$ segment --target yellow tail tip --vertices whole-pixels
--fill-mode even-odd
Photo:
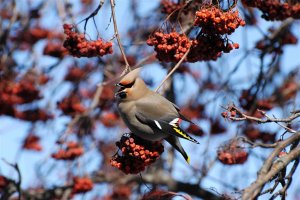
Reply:
[[[186,160],[187,163],[190,164],[190,157],[188,156]]]

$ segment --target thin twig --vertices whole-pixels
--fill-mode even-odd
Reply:
[[[185,59],[190,51],[190,49],[188,49],[181,59],[179,61],[174,67],[163,80],[160,84],[155,90],[155,92],[159,92],[158,91],[168,78],[175,72]]]
[[[72,129],[77,123],[81,117],[82,116],[81,114],[77,114],[68,125],[66,129],[58,139],[57,141],[64,141],[67,136],[71,131]]]
[[[131,68],[126,57],[121,41],[119,35],[119,33],[116,20],[115,13],[115,9],[114,11],[115,5],[115,4],[114,0],[110,0],[111,9],[113,22],[114,26],[115,35],[117,39],[118,45],[120,49],[121,53],[126,65],[125,69],[126,73],[127,71],[131,71]]]
[[[79,22],[78,24],[79,24],[84,21],[85,22],[84,25],[84,33],[86,33],[86,28],[88,20],[91,18],[94,20],[94,18],[98,13],[100,9],[101,9],[104,4],[104,0],[100,0],[98,7],[87,17]],[[96,28],[97,30],[97,27]]]
[[[283,128],[287,131],[293,133],[297,133],[297,131],[284,125],[279,123],[280,122],[274,122]],[[267,119],[271,119],[272,118],[268,116],[265,111],[260,111]],[[274,116],[273,114],[273,119],[278,119]]]
[[[242,142],[250,144],[253,148],[255,147],[259,147],[257,146],[264,148],[275,148],[278,144],[278,142],[272,143],[273,144],[268,144],[257,142],[253,142],[247,138],[243,136],[239,136],[238,138],[237,136],[237,140],[241,140]]]
[[[155,53],[153,53],[143,59],[138,63],[131,68],[134,69],[142,66],[143,65],[148,64],[154,62],[155,58]]]

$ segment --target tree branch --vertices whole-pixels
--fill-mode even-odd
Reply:
[[[116,20],[115,13],[115,9],[114,11],[115,6],[115,2],[114,0],[110,0],[111,9],[113,22],[114,26],[115,35],[117,39],[117,40],[121,53],[126,65],[125,70],[125,72],[131,71],[131,68],[126,57],[121,41],[119,35],[119,33]]]
[[[298,147],[292,150],[286,155],[282,157],[279,159],[275,160],[275,157],[287,146],[295,142],[300,140],[300,132],[297,132],[299,133],[293,135],[287,139],[278,143],[278,145],[270,155],[266,161],[264,163],[261,169],[258,174],[258,177],[255,182],[250,185],[249,187],[244,190],[242,197],[243,200],[255,199],[259,196],[262,189],[265,184],[271,180],[277,174],[291,162],[296,159],[300,156],[300,147]]]
[[[230,119],[234,121],[241,121],[248,120],[255,121],[258,123],[268,123],[273,122],[277,123],[281,122],[286,123],[290,123],[297,118],[300,117],[300,111],[295,111],[291,113],[293,114],[286,118],[278,118],[272,117],[274,118],[269,117],[264,111],[260,110],[257,111],[261,112],[266,118],[266,119],[259,118],[248,115],[242,112],[240,109],[233,105],[229,106],[225,109],[229,112],[236,111],[237,115],[238,116],[231,116],[233,115],[225,116],[225,117]],[[290,132],[294,133],[297,132],[293,130],[284,126],[285,129]],[[281,124],[278,125],[282,126]]]
[[[143,183],[154,184],[158,185],[167,186],[169,191],[178,192],[184,192],[190,195],[192,195],[205,199],[216,200],[220,200],[223,198],[222,197],[210,191],[206,190],[202,188],[197,184],[184,183],[184,182],[174,180],[172,176],[167,172],[163,170],[158,170],[154,173],[144,174],[142,179],[138,176],[124,176],[120,178],[120,176],[116,174],[112,175],[106,173],[99,171],[101,172],[96,173],[93,179],[96,183],[108,182],[116,184],[117,183],[123,184],[136,183],[140,184]]]

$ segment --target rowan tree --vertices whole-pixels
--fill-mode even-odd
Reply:
[[[300,199],[299,170],[300,146],[300,102],[299,95],[300,81],[299,37],[300,1],[296,0],[168,0],[144,1],[91,0],[61,1],[2,0],[0,4],[0,141],[0,199],[28,199],[32,200],[73,199],[102,199],[106,200],[129,199],[210,199]],[[182,141],[184,147],[191,157],[190,165],[169,145],[162,141],[149,142],[135,136],[125,126],[115,107],[115,85],[123,74],[142,66],[142,76],[148,86],[179,106],[183,114],[199,126],[182,124],[183,128],[200,141],[199,145]]]

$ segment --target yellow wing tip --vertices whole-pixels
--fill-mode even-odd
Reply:
[[[187,163],[190,164],[190,157],[188,156],[186,160]]]

